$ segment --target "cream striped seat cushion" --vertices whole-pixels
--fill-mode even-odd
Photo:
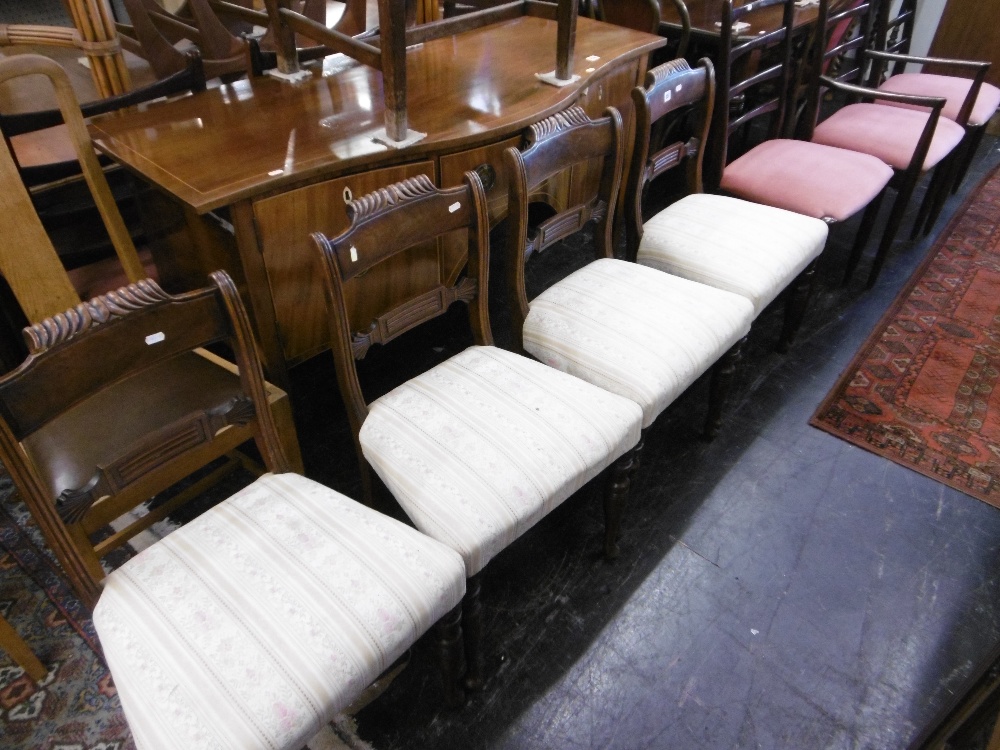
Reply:
[[[706,194],[691,194],[669,206],[644,223],[644,233],[638,249],[638,262],[661,271],[739,294],[753,302],[755,317],[823,251],[828,233],[827,224],[822,220],[777,208],[726,196]]]
[[[679,395],[748,332],[753,318],[753,307],[746,298],[632,263],[602,258],[565,277],[530,302],[530,311],[523,328],[524,349],[544,363],[639,403],[643,411],[643,427],[647,426]]]
[[[299,475],[267,475],[138,555],[109,576],[94,614],[94,622],[138,748],[220,748],[246,750],[261,748],[298,750],[441,617],[461,601],[465,585],[464,565],[453,551],[410,528]]]
[[[363,454],[419,529],[462,554],[469,577],[479,572],[494,556],[639,441],[641,412],[636,404],[522,356],[490,346],[473,346],[374,401],[359,434]]]

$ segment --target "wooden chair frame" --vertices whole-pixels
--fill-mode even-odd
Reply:
[[[90,538],[94,532],[161,489],[169,487],[218,455],[227,453],[252,436],[270,471],[289,471],[290,467],[269,402],[271,397],[255,354],[251,325],[232,281],[224,272],[212,273],[213,287],[171,297],[148,279],[86,302],[25,329],[30,355],[23,365],[0,380],[0,453],[22,496],[79,595],[91,607],[96,601],[104,574],[100,558],[205,488],[206,481],[95,545]],[[31,435],[102,388],[113,386],[183,353],[198,357],[202,346],[222,342],[230,344],[236,357],[242,395],[220,411],[192,414],[145,437],[132,451],[105,465],[95,466],[92,479],[83,487],[65,489],[58,498],[51,497],[38,468],[21,444]],[[142,337],[142,331],[159,332],[162,337]],[[94,429],[115,429],[113,424]]]

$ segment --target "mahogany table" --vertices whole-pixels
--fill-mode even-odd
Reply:
[[[390,149],[371,140],[383,123],[381,74],[340,55],[327,57],[305,82],[290,85],[267,77],[243,80],[187,97],[95,119],[90,130],[98,148],[152,185],[143,202],[156,261],[165,286],[179,288],[204,285],[207,272],[224,267],[234,276],[255,323],[270,377],[280,384],[287,383],[286,367],[328,349],[329,339],[318,255],[309,237],[312,231],[334,234],[346,227],[345,200],[421,172],[443,187],[461,183],[463,172],[486,163],[497,168],[497,179],[489,193],[491,220],[498,221],[505,209],[506,189],[499,167],[502,150],[517,143],[523,127],[576,103],[595,117],[614,104],[631,121],[630,90],[643,80],[648,53],[665,42],[659,37],[582,18],[578,22],[573,71],[581,80],[559,89],[534,78],[555,66],[556,22],[525,15],[509,21],[418,45],[406,52],[410,127],[428,135],[405,149]],[[465,250],[459,237],[432,247],[415,249],[400,261],[371,271],[386,274],[394,298],[405,299],[454,281],[465,263]],[[597,177],[585,164],[553,195],[568,205],[578,184]],[[365,321],[369,300],[351,299],[351,320]]]

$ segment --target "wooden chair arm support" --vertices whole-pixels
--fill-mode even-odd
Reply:
[[[934,114],[939,114],[945,105],[947,100],[942,97],[935,97],[905,94],[878,90],[863,86],[837,81],[826,76],[820,76],[821,86],[834,89],[866,99],[876,99],[930,108]]]
[[[872,50],[864,53],[871,58],[890,61],[910,62],[925,65],[929,64],[968,68],[975,71],[983,70],[984,75],[992,65],[990,61],[963,60],[948,58],[925,57]]]

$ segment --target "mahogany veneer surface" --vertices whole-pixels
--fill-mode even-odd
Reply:
[[[190,97],[150,106],[144,110],[110,115],[94,120],[91,131],[98,148],[201,212],[261,194],[283,191],[306,182],[494,142],[517,133],[521,128],[569,105],[584,89],[626,59],[634,59],[662,45],[660,37],[581,18],[578,23],[573,70],[582,80],[560,89],[537,81],[535,73],[552,71],[555,65],[556,25],[554,21],[525,16],[462,34],[425,43],[407,51],[408,104],[410,128],[428,134],[424,140],[400,151],[373,142],[372,135],[383,126],[382,74],[340,55],[329,57],[301,84],[288,84],[266,77],[235,82]]]

